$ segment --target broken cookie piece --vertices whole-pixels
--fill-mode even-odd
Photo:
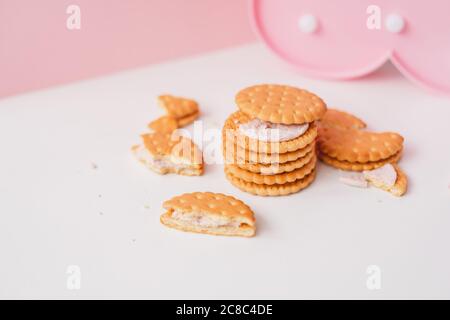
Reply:
[[[255,220],[253,211],[243,202],[233,197],[218,193],[204,192],[195,192],[181,195],[164,202],[163,207],[168,211],[160,217],[160,222],[168,227],[177,229],[183,231],[210,234],[214,235],[237,236],[250,237],[254,236],[256,231]]]
[[[407,178],[403,171],[395,164],[388,163],[376,169],[370,170],[366,170],[362,172],[346,171],[341,171],[340,174],[339,181],[352,186],[364,188],[369,186],[369,184],[389,192],[396,196],[400,196],[404,195],[407,189]]]
[[[407,187],[407,178],[404,172],[395,164],[387,164],[377,169],[365,171],[363,171],[364,176],[367,181],[374,186],[382,189],[391,193],[396,196],[401,196],[406,193]]]
[[[170,116],[164,116],[152,121],[148,124],[148,127],[155,132],[167,133],[171,133],[175,131],[178,127],[178,123],[176,119]]]
[[[203,174],[203,165],[202,154],[198,147],[193,143],[191,139],[175,134],[156,132],[142,135],[143,144],[133,146],[132,151],[138,160],[152,170],[160,174],[174,173],[182,175],[197,176]]]
[[[158,97],[158,102],[161,107],[166,111],[167,115],[173,118],[177,121],[178,127],[182,127],[189,124],[199,117],[199,109],[198,104],[195,100],[180,97],[176,97],[171,95],[162,95]]]

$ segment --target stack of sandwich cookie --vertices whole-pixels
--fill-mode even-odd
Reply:
[[[320,120],[326,111],[326,105],[320,98],[310,92],[293,87],[280,85],[257,85],[243,90],[238,93],[235,100],[239,110],[230,115],[224,125],[222,133],[226,177],[234,185],[242,190],[256,195],[267,196],[274,196],[285,195],[297,192],[307,187],[314,180],[316,172],[316,165],[315,142],[317,135],[317,128],[315,121]]]

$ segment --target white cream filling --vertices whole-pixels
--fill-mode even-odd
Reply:
[[[227,218],[221,217],[202,214],[198,212],[190,212],[186,213],[174,211],[171,216],[174,220],[191,225],[209,228],[224,227],[237,227],[241,226],[239,221],[231,220]]]
[[[382,184],[389,188],[394,186],[397,179],[397,173],[394,167],[390,164],[386,164],[381,167],[373,170],[371,170],[363,171],[363,176],[364,174],[365,179],[381,184]]]
[[[364,188],[368,187],[368,183],[365,178],[363,174],[360,172],[344,171],[340,171],[339,181],[345,184],[356,187]]]
[[[175,163],[170,160],[166,158],[155,159],[145,147],[146,146],[141,146],[135,150],[136,157],[142,161],[146,163],[155,168],[160,169],[172,168],[177,169],[187,169],[191,167],[187,164],[179,163]]]
[[[176,164],[166,159],[157,159],[150,157],[149,161],[150,165],[160,169],[168,168],[172,168],[179,169],[187,168],[188,166],[181,164]]]
[[[263,175],[273,175],[277,174],[280,167],[280,165],[277,161],[269,166],[265,167],[266,166],[262,166],[260,169],[260,174]]]
[[[390,188],[394,186],[397,179],[397,173],[394,167],[390,164],[386,164],[379,168],[371,170],[366,170],[362,172],[341,171],[339,179],[342,182],[348,185],[359,187],[363,188],[368,187],[368,181],[376,185],[382,185],[388,188]]]
[[[267,142],[278,142],[291,140],[301,136],[306,132],[309,126],[307,123],[299,125],[295,124],[291,125],[278,124],[265,121],[258,119],[254,119],[246,123],[239,125],[239,132],[248,137],[257,140]]]

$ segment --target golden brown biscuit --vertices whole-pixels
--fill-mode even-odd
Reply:
[[[272,185],[257,184],[245,181],[233,175],[228,171],[227,167],[225,167],[225,174],[227,179],[235,186],[241,190],[255,195],[264,196],[279,196],[286,195],[298,192],[303,189],[307,187],[314,181],[316,174],[316,170],[314,170],[309,174],[301,179],[292,182],[279,185],[278,184]]]
[[[176,119],[170,116],[163,116],[153,121],[148,124],[148,127],[154,131],[164,133],[171,133],[177,129],[178,127],[178,123]]]
[[[164,202],[163,207],[168,211],[161,216],[160,220],[164,225],[184,231],[210,234],[215,235],[238,236],[250,237],[255,235],[256,227],[254,213],[245,203],[231,196],[218,193],[204,192],[196,192],[181,195]]]
[[[405,194],[407,189],[407,177],[404,172],[400,169],[398,165],[394,164],[391,164],[396,174],[396,179],[394,185],[387,185],[385,181],[372,175],[364,173],[365,179],[372,185],[378,188],[380,188],[391,193],[396,196],[401,196]]]
[[[158,97],[158,102],[161,107],[165,109],[168,115],[178,119],[197,113],[199,110],[198,103],[194,100],[180,97],[176,97],[171,95],[162,95]]]
[[[340,161],[334,158],[328,156],[319,152],[318,156],[320,160],[329,165],[342,170],[353,171],[357,171],[372,170],[383,166],[388,163],[397,163],[401,158],[402,154],[402,150],[401,150],[389,158],[377,161],[371,161],[363,163],[344,161]]]
[[[244,170],[260,174],[267,175],[272,175],[290,172],[303,167],[306,163],[310,162],[313,157],[315,157],[315,152],[316,151],[312,150],[304,156],[300,158],[293,161],[287,162],[282,163],[274,162],[270,164],[248,163],[244,161],[239,160],[234,163],[233,164]]]
[[[329,127],[336,127],[344,129],[361,129],[366,128],[366,123],[360,119],[353,115],[343,111],[328,108],[325,114],[321,120],[320,119],[319,125]]]
[[[244,181],[259,184],[272,185],[277,184],[281,185],[286,183],[293,182],[302,178],[310,173],[315,169],[316,165],[316,158],[315,153],[311,159],[305,159],[308,161],[301,167],[290,172],[286,172],[278,174],[272,175],[264,175],[257,173],[245,170],[241,168],[236,165],[230,164],[226,166],[227,171],[234,176]]]
[[[326,104],[316,95],[307,91],[293,87],[284,85],[265,84],[261,85],[257,85],[243,89],[236,96],[235,101],[239,109],[251,117],[274,123],[291,124],[298,124],[309,123],[319,119],[326,113]]]
[[[193,122],[199,117],[200,113],[198,112],[197,112],[190,115],[177,119],[177,122],[179,127],[183,127]]]
[[[291,140],[279,142],[268,142],[256,140],[248,137],[239,132],[238,128],[240,124],[245,123],[251,120],[249,116],[239,111],[237,111],[230,115],[225,122],[222,132],[222,137],[225,144],[235,143],[240,147],[253,152],[260,153],[283,153],[295,151],[305,147],[314,141],[317,135],[317,128],[315,123],[309,123],[309,127],[303,135]]]
[[[364,163],[371,161],[373,162],[389,158],[399,152],[403,146],[403,137],[396,133],[390,132],[378,133],[366,131],[350,129],[345,129],[330,127],[324,127],[319,127],[318,148],[321,153],[329,157],[334,158],[340,161],[344,161]]]
[[[269,164],[278,163],[282,164],[284,163],[296,161],[315,149],[315,141],[309,144],[303,148],[290,152],[282,153],[258,153],[250,151],[238,146],[232,142],[231,140],[229,144],[223,143],[223,152],[224,158],[226,163],[242,163],[251,165],[252,164],[271,165]]]
[[[183,175],[201,175],[203,172],[203,166],[202,153],[194,143],[188,138],[175,134],[156,132],[142,135],[143,145],[132,146],[132,151],[139,161],[145,165],[150,169],[160,174],[175,173]]]

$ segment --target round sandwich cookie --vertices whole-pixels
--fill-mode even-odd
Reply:
[[[231,140],[228,144],[226,143],[223,144],[223,152],[224,158],[226,163],[249,165],[259,164],[267,166],[275,163],[282,164],[289,162],[294,162],[305,156],[312,151],[315,152],[315,141],[309,144],[303,148],[290,152],[282,153],[258,153],[250,151],[238,146]]]
[[[292,194],[298,192],[303,189],[309,186],[314,180],[316,175],[316,171],[315,169],[310,173],[301,179],[297,180],[293,182],[282,184],[267,185],[261,184],[257,184],[250,182],[245,181],[235,176],[225,167],[225,174],[227,179],[236,187],[241,190],[255,195],[264,196],[280,196]]]
[[[314,156],[315,158],[315,152],[316,151],[312,150],[305,155],[305,156],[300,158],[293,161],[285,162],[284,163],[274,162],[268,164],[252,163],[248,163],[238,158],[233,164],[244,170],[264,175],[274,175],[293,171],[301,168],[311,161]]]
[[[262,84],[249,87],[242,90],[235,96],[235,101],[239,109],[250,117],[273,123],[290,124],[300,124],[309,123],[321,119],[326,111],[326,105],[324,101],[316,95],[305,90],[290,86],[285,85],[267,84]]]
[[[245,170],[235,165],[230,164],[225,166],[229,173],[238,178],[244,181],[253,183],[257,184],[272,185],[277,184],[281,185],[287,183],[293,182],[297,180],[301,179],[310,173],[315,169],[316,165],[316,156],[314,155],[306,164],[299,168],[292,171],[278,174],[266,175]]]
[[[274,129],[265,127],[260,128],[257,123],[255,127],[247,126],[253,119],[243,112],[238,111],[231,114],[226,120],[222,132],[222,136],[224,143],[229,144],[231,141],[240,147],[253,152],[260,153],[281,153],[292,152],[303,148],[315,141],[317,134],[317,127],[314,122],[301,125],[293,125],[294,128],[289,128],[292,126],[286,126]],[[288,140],[284,139],[288,136]]]

